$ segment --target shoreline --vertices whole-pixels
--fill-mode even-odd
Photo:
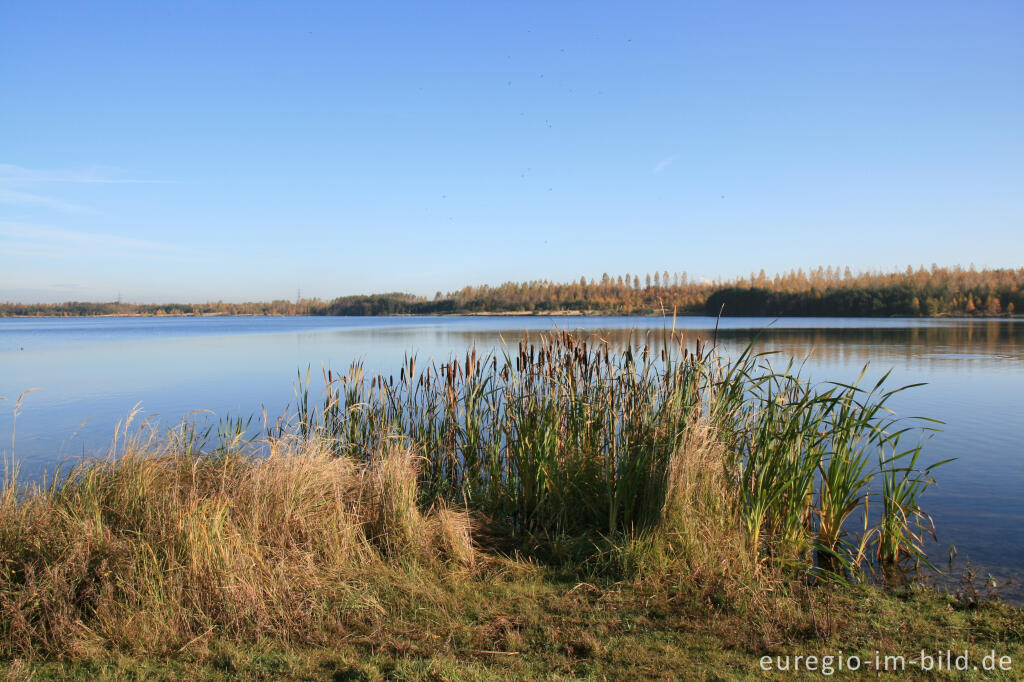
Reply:
[[[634,312],[558,310],[554,311],[481,311],[454,313],[388,313],[365,315],[274,314],[205,312],[201,313],[117,313],[38,315],[0,315],[0,319],[50,319],[117,318],[170,318],[199,317],[279,317],[326,318],[334,317],[357,318],[394,317],[605,317],[629,317],[644,318],[673,317],[671,312],[638,313]],[[961,315],[943,314],[930,316],[886,315],[850,315],[846,314],[812,315],[779,314],[775,315],[730,315],[722,314],[721,319],[739,318],[820,319],[840,318],[857,319],[897,319],[920,320],[942,319],[959,320],[1010,320],[1021,319],[1024,315],[1019,314],[990,316],[986,315]],[[675,313],[675,317],[719,317],[708,313],[688,311]]]
[[[985,269],[933,268],[910,268],[901,272],[854,272],[835,269],[794,270],[768,277],[763,273],[726,280],[692,280],[684,273],[646,275],[642,284],[639,275],[614,276],[604,273],[599,280],[582,278],[567,282],[540,280],[465,287],[429,297],[403,292],[346,295],[330,299],[300,298],[226,303],[220,299],[196,303],[143,303],[67,301],[56,303],[0,303],[0,315],[21,317],[49,313],[71,316],[114,316],[128,314],[198,316],[233,314],[307,315],[336,314],[364,316],[397,314],[525,316],[530,315],[580,316],[617,315],[656,316],[670,314],[740,315],[745,316],[937,317],[954,316],[993,318],[1013,317],[1024,310],[1024,268]]]

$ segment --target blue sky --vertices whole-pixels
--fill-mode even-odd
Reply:
[[[467,284],[671,270],[709,278],[830,264],[883,269],[935,263],[1003,267],[1024,265],[1024,4],[1019,2],[519,3],[7,2],[0,19],[0,300],[245,300],[335,295],[400,290],[430,295]]]

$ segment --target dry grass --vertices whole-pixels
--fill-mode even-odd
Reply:
[[[395,446],[360,464],[330,455],[313,442],[274,440],[268,457],[258,459],[235,453],[217,456],[185,455],[150,438],[136,437],[107,459],[82,464],[57,483],[21,488],[8,484],[0,500],[0,639],[5,655],[86,656],[107,648],[146,653],[174,653],[212,636],[246,640],[264,637],[313,644],[339,632],[369,631],[378,626],[387,609],[377,590],[400,588],[402,581],[423,581],[423,571],[439,582],[473,565],[475,557],[466,514],[442,507],[423,513],[417,506],[417,458]]]

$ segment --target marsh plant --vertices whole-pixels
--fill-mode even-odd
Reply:
[[[405,358],[397,376],[367,375],[357,363],[345,374],[324,371],[324,397],[318,404],[309,398],[309,375],[299,381],[298,430],[304,438],[325,442],[337,455],[356,459],[381,450],[391,439],[405,442],[425,459],[420,478],[424,502],[439,499],[487,514],[515,534],[637,536],[665,526],[678,460],[689,457],[697,429],[723,446],[719,464],[728,483],[717,513],[736,518],[755,560],[789,563],[819,572],[852,576],[905,569],[926,560],[922,544],[934,525],[919,503],[938,463],[921,465],[921,446],[935,420],[899,418],[886,406],[894,395],[912,386],[888,388],[888,373],[872,385],[863,384],[867,367],[856,382],[813,384],[791,364],[773,369],[771,353],[755,353],[751,344],[731,360],[698,339],[691,350],[682,334],[667,332],[616,346],[600,339],[559,332],[520,341],[514,350],[480,356],[472,349],[462,358],[422,367],[414,356]]]

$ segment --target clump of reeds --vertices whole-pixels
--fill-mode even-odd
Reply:
[[[708,419],[703,417],[690,425],[681,444],[672,454],[666,466],[664,491],[659,521],[651,527],[628,533],[610,544],[605,554],[597,558],[598,567],[658,586],[668,584],[676,592],[694,594],[701,603],[712,593],[716,599],[754,597],[754,605],[764,601],[757,598],[769,575],[759,569],[756,554],[749,551],[739,507],[736,503],[734,456],[726,448]]]
[[[377,627],[386,610],[375,596],[377,582],[390,582],[386,589],[401,588],[404,572],[429,572],[438,582],[474,563],[474,553],[466,514],[442,506],[425,512],[417,506],[417,457],[394,443],[361,462],[335,457],[317,442],[275,438],[264,444],[269,452],[258,459],[236,449],[206,455],[181,448],[182,438],[156,439],[144,429],[120,441],[109,458],[83,463],[43,484],[19,486],[8,480],[0,501],[0,655],[84,655],[107,648],[153,653],[171,653],[209,637],[252,640],[263,636],[300,642],[320,642],[334,634]]]
[[[523,341],[516,355],[478,357],[474,348],[464,358],[418,370],[415,357],[406,359],[397,377],[367,377],[357,364],[345,375],[325,374],[327,393],[320,408],[311,405],[305,389],[299,392],[299,431],[308,438],[327,440],[338,454],[357,454],[374,450],[380,442],[397,435],[407,438],[424,457],[423,490],[429,495],[488,511],[517,531],[542,529],[573,534],[585,530],[613,531],[653,522],[660,515],[659,492],[664,486],[664,467],[701,405],[699,385],[709,377],[703,356],[688,353],[668,372],[660,373],[649,345],[616,353],[605,342],[595,344],[567,333],[547,337],[537,346]]]
[[[920,442],[904,445],[912,430],[886,408],[889,399],[904,388],[886,389],[887,375],[873,386],[809,383],[789,366],[779,371],[749,347],[731,361],[719,356],[714,347],[699,343],[690,351],[682,335],[667,332],[616,348],[606,341],[561,332],[519,342],[516,352],[479,356],[473,348],[463,358],[418,369],[415,357],[406,358],[397,376],[367,376],[357,364],[346,374],[325,373],[325,396],[319,407],[308,399],[308,381],[300,387],[299,430],[307,438],[327,441],[334,453],[358,457],[390,438],[403,437],[424,457],[420,486],[427,500],[442,499],[487,513],[518,534],[632,534],[662,526],[674,499],[679,460],[696,424],[712,430],[727,455],[717,459],[731,491],[720,514],[736,516],[754,560],[783,561],[837,574],[924,560],[923,539],[932,522],[919,506],[919,495],[931,482],[931,467],[919,468]]]

